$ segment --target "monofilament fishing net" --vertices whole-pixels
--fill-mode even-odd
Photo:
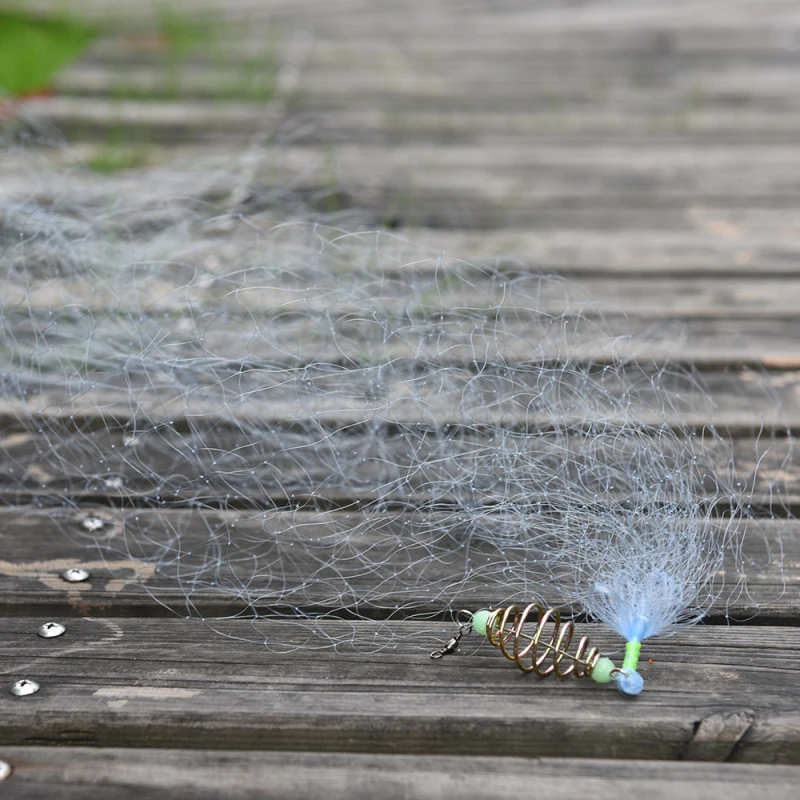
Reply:
[[[160,168],[99,182],[84,173],[21,169],[17,161],[1,202],[4,287],[0,312],[0,376],[6,424],[0,457],[5,500],[43,508],[75,543],[147,568],[146,589],[177,614],[208,619],[240,615],[254,619],[252,638],[275,648],[329,646],[345,640],[367,650],[403,643],[398,618],[445,620],[454,610],[540,600],[611,620],[643,604],[666,623],[694,620],[745,591],[737,570],[720,571],[723,562],[740,563],[741,523],[751,510],[753,484],[737,475],[729,446],[712,425],[713,403],[698,378],[685,368],[647,360],[645,342],[624,333],[625,322],[611,326],[579,286],[511,261],[469,263],[378,230],[348,229],[275,209],[273,189],[261,187],[260,202],[233,206],[220,170]],[[292,637],[259,630],[259,617],[282,617]],[[386,621],[374,639],[358,641],[360,618]],[[354,621],[334,635],[317,621],[333,616]]]

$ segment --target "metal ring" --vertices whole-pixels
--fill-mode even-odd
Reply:
[[[461,609],[456,612],[455,619],[456,623],[462,627],[471,624],[474,613],[467,609]]]
[[[629,673],[625,669],[618,667],[613,668],[609,673],[612,677],[618,674],[620,674],[626,677],[629,677]]]

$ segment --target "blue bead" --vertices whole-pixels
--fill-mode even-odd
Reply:
[[[617,676],[617,687],[622,694],[626,696],[632,697],[640,694],[644,686],[644,680],[637,671],[633,670],[623,674],[621,671]]]

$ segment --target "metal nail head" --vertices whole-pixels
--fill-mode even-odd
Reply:
[[[70,583],[74,583],[86,581],[90,576],[87,570],[80,568],[69,568],[64,570],[61,574],[62,579]]]
[[[11,694],[17,696],[26,696],[34,694],[39,691],[40,687],[39,684],[32,680],[26,679],[21,679],[11,684],[8,688]]]
[[[54,638],[63,635],[66,631],[65,626],[57,622],[46,622],[39,627],[37,632],[39,637],[46,638]]]
[[[0,782],[4,781],[10,776],[12,772],[12,768],[10,764],[6,761],[0,760]]]

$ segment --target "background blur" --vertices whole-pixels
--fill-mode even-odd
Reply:
[[[74,146],[69,163],[99,174],[146,168],[178,155],[241,151],[255,143],[282,149],[250,178],[254,187],[281,190],[327,214],[362,208],[366,222],[394,227],[460,229],[457,242],[472,255],[515,253],[537,267],[566,271],[666,269],[782,270],[796,260],[800,188],[800,82],[800,7],[792,0],[491,0],[199,0],[180,2],[60,0],[7,3],[0,13],[0,82],[6,126],[14,113],[58,129]],[[451,242],[445,229],[434,237],[438,247]]]

